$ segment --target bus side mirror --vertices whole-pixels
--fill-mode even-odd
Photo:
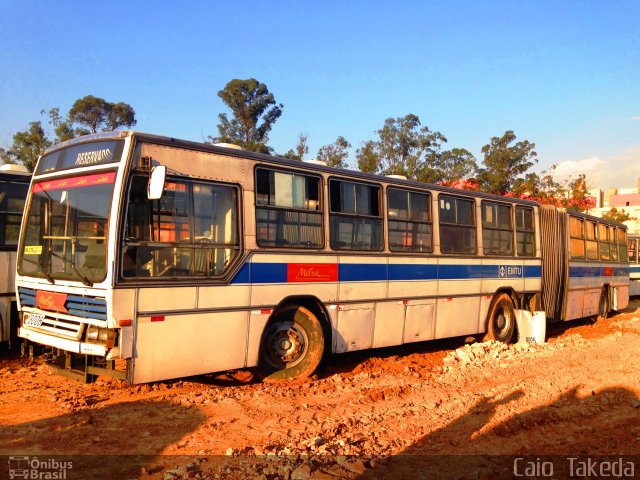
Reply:
[[[149,200],[159,200],[162,196],[164,190],[164,186],[166,177],[166,166],[161,165],[157,165],[152,168],[149,179],[147,191],[147,196]]]

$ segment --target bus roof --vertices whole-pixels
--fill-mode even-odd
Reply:
[[[375,174],[364,173],[359,171],[328,166],[315,163],[298,161],[270,155],[253,152],[241,149],[180,139],[130,130],[107,132],[87,135],[66,141],[48,148],[44,153],[46,154],[75,144],[99,140],[133,137],[137,140],[191,150],[203,151],[241,158],[246,158],[270,164],[296,168],[307,166],[310,170],[354,178],[367,182],[383,182],[387,184],[419,189],[427,187],[432,190],[460,195],[467,195],[499,201],[507,201],[512,203],[535,206],[539,202],[513,197],[506,197],[482,192],[470,191],[439,185]],[[598,217],[592,217],[585,214],[580,214],[602,221],[616,225],[622,225],[615,222],[610,222]]]

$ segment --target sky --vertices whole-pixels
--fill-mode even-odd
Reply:
[[[233,78],[255,78],[266,85],[285,109],[270,133],[269,145],[282,154],[295,146],[299,133],[307,134],[310,159],[322,147],[344,136],[353,146],[350,162],[355,165],[355,151],[363,142],[375,139],[386,118],[416,114],[429,129],[441,132],[448,140],[446,148],[466,148],[482,163],[481,146],[512,129],[519,140],[534,142],[538,156],[538,172],[557,164],[556,173],[565,176],[586,173],[589,187],[637,187],[640,174],[640,1],[545,1],[358,1],[150,1],[116,2],[0,0],[0,147],[9,148],[13,135],[36,120],[48,121],[40,112],[57,106],[65,114],[76,99],[89,95],[130,104],[136,111],[136,130],[200,142],[217,133],[218,113],[230,113],[216,94]]]

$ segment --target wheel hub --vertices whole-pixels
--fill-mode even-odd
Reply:
[[[270,333],[270,340],[268,344],[271,363],[280,367],[290,366],[290,364],[299,361],[304,351],[306,343],[304,335],[294,325],[288,324],[279,324],[274,326]]]

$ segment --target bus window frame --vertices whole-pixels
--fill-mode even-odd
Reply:
[[[438,225],[439,245],[440,255],[449,256],[479,256],[478,233],[477,204],[476,199],[481,197],[467,197],[463,195],[458,195],[454,193],[444,192],[440,192],[437,197],[438,213]],[[472,226],[455,223],[445,223],[446,226],[457,228],[469,229],[473,227],[474,248],[473,252],[456,251],[454,252],[442,252],[442,226],[443,224],[440,213],[441,208],[440,203],[442,197],[451,198],[457,200],[461,200],[471,202],[472,206],[472,214],[473,224]]]
[[[373,252],[381,252],[385,251],[386,240],[385,235],[385,211],[383,203],[383,184],[379,183],[356,180],[346,177],[330,176],[327,181],[327,226],[329,234],[329,247],[332,251],[341,252],[345,251],[362,253]],[[380,222],[380,247],[375,249],[373,248],[364,249],[350,248],[335,248],[331,243],[331,219],[332,215],[344,217],[370,219],[378,219]],[[379,214],[378,216],[353,213],[333,212],[331,205],[331,185],[332,181],[343,182],[377,188],[378,210]]]
[[[22,212],[15,212],[7,210],[0,210],[0,252],[17,252],[19,247],[19,234],[22,227],[22,223],[25,207],[28,200],[30,185],[30,176],[25,176],[27,181],[22,182],[15,179],[0,179],[0,184],[14,184],[24,188],[22,199]],[[18,225],[18,237],[15,244],[6,244],[7,225]],[[17,223],[7,223],[7,217],[11,215],[16,215],[20,218]],[[16,199],[17,197],[9,197]]]
[[[587,260],[586,249],[586,235],[585,218],[579,217],[573,215],[569,215],[569,258],[579,260]],[[572,226],[572,220],[580,222],[581,229],[581,236],[574,236]],[[574,255],[573,249],[574,241],[581,241],[582,245],[582,255]]]
[[[515,213],[515,204],[513,204],[487,199],[482,199],[480,203],[481,215],[481,225],[480,225],[483,243],[483,255],[494,257],[498,256],[507,257],[515,257],[516,254],[514,246],[515,236],[515,221],[514,217]],[[510,229],[504,229],[497,227],[485,227],[485,210],[484,208],[486,204],[490,205],[505,206],[509,209],[509,215]],[[485,230],[492,232],[510,232],[511,236],[511,252],[507,253],[501,252],[491,252],[486,250],[484,234]]]
[[[413,255],[420,254],[433,254],[434,250],[434,225],[433,202],[434,194],[429,190],[419,190],[396,185],[386,185],[386,200],[384,216],[387,223],[386,245],[389,251],[395,254],[409,254]],[[391,221],[427,225],[431,227],[430,237],[431,241],[427,250],[404,250],[391,248],[390,239],[390,229],[389,224]],[[413,193],[427,196],[427,211],[428,221],[420,221],[409,219],[392,219],[389,215],[389,190],[396,190],[410,194]],[[409,233],[405,229],[404,233]]]
[[[324,195],[324,178],[320,175],[309,172],[305,172],[293,169],[291,170],[270,165],[259,163],[255,165],[253,178],[254,186],[254,216],[256,232],[256,247],[263,249],[298,249],[305,251],[324,250],[326,245],[326,231],[325,227],[326,221]],[[308,247],[301,246],[281,245],[261,245],[258,240],[257,229],[258,222],[257,217],[257,210],[260,208],[267,210],[282,211],[293,211],[301,213],[312,213],[319,214],[321,221],[320,225],[321,233],[321,245]],[[318,180],[318,210],[303,209],[271,205],[259,205],[258,201],[257,184],[258,186],[257,176],[259,170],[264,170],[268,172],[277,172],[301,176],[310,178],[314,178]]]
[[[237,272],[245,254],[243,206],[243,188],[238,182],[228,182],[214,181],[197,177],[168,175],[165,182],[186,182],[188,194],[187,205],[189,213],[194,212],[193,184],[198,183],[209,185],[218,185],[234,188],[236,193],[236,221],[238,241],[237,255],[229,264],[222,275],[215,276],[195,275],[160,276],[124,276],[124,257],[127,246],[125,240],[130,204],[129,200],[134,176],[148,177],[148,172],[138,171],[134,169],[126,177],[124,183],[127,187],[122,189],[122,201],[126,208],[119,208],[121,216],[119,221],[120,229],[116,246],[117,284],[136,285],[158,285],[169,282],[173,283],[178,282],[182,284],[227,284]],[[151,241],[145,242],[154,246],[170,246],[176,248],[185,247],[196,244],[195,242],[187,243],[175,242],[171,243]],[[189,215],[189,229],[195,222],[195,215]],[[153,210],[150,205],[148,213],[153,214]],[[146,200],[153,203],[160,200]]]

